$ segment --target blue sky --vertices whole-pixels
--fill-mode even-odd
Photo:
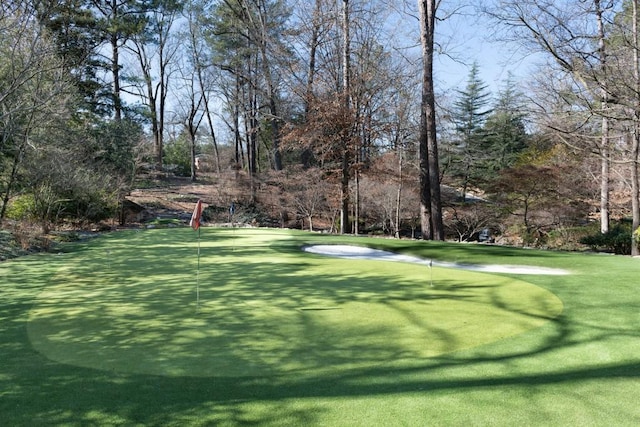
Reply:
[[[516,46],[493,40],[495,29],[486,15],[482,15],[478,10],[480,1],[470,6],[460,7],[455,14],[442,21],[438,21],[436,25],[436,41],[445,53],[438,55],[434,63],[434,71],[442,90],[461,89],[465,87],[471,65],[475,60],[478,64],[481,78],[488,86],[494,96],[507,79],[510,71],[516,81],[526,80],[534,71],[535,59],[533,55],[526,55]],[[453,7],[462,3],[472,3],[454,0],[448,3]],[[441,15],[447,14],[444,10]]]
[[[491,4],[494,0],[448,0],[443,2],[438,13],[440,18],[447,17],[436,22],[436,43],[441,53],[437,55],[434,61],[434,71],[436,78],[436,87],[439,93],[455,96],[455,89],[464,89],[471,65],[475,60],[478,64],[481,78],[487,85],[492,94],[496,96],[511,71],[515,81],[525,81],[533,72],[534,60],[532,56],[526,56],[514,46],[492,41],[495,29],[488,17],[480,12],[481,4]],[[398,7],[394,9],[397,15],[391,14],[387,29],[402,44],[415,48],[413,55],[419,56],[419,25],[416,0],[401,0],[404,7]]]

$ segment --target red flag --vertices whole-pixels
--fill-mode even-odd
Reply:
[[[197,202],[194,210],[189,224],[194,230],[198,230],[200,226],[201,217],[202,211],[202,202],[203,201],[199,200]]]

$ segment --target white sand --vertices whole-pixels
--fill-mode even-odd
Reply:
[[[342,258],[357,259],[372,259],[386,261],[407,262],[449,268],[456,268],[481,272],[496,273],[526,274],[535,275],[566,275],[571,273],[565,270],[549,268],[511,265],[480,265],[462,264],[427,260],[412,256],[407,255],[395,254],[391,252],[358,246],[340,245],[315,245],[306,247],[305,246],[304,251],[311,253]]]

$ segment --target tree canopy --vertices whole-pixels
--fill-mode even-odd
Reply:
[[[609,222],[631,219],[635,230],[640,226],[638,148],[640,137],[640,68],[636,1],[501,1],[476,16],[493,25],[502,41],[539,54],[544,59],[531,74],[517,79],[511,74],[496,88],[484,81],[477,58],[461,58],[440,28],[470,9],[442,9],[451,5],[429,0],[406,3],[356,0],[299,2],[291,0],[67,0],[4,2],[0,8],[0,218],[29,216],[50,225],[62,220],[99,221],[114,215],[142,173],[187,173],[194,182],[208,168],[218,178],[228,173],[235,179],[226,185],[249,186],[245,205],[273,211],[275,216],[297,218],[299,227],[325,226],[346,233],[382,231],[399,236],[407,229],[429,239],[474,239],[480,226],[504,235],[517,234],[523,217],[525,232],[548,236],[556,229],[600,221],[600,233],[607,233]],[[467,80],[454,88],[442,87],[436,77],[440,55],[448,55],[468,64]],[[523,206],[521,192],[530,187],[534,193]],[[313,188],[323,196],[313,197],[304,188]],[[542,187],[534,176],[549,176]]]

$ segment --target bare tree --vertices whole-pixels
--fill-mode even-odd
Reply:
[[[600,178],[600,212],[601,232],[606,233],[609,228],[609,208],[611,149],[610,135],[611,101],[609,54],[606,29],[611,27],[616,2],[604,2],[597,0],[578,2],[557,2],[549,0],[501,0],[490,14],[509,30],[509,39],[523,43],[526,49],[545,53],[551,60],[545,74],[549,75],[552,71],[564,74],[572,87],[571,94],[566,93],[565,102],[570,99],[579,100],[589,121],[595,116],[600,120],[600,138],[597,143],[583,147],[588,152],[595,152],[600,158],[601,165]],[[559,134],[576,134],[582,132],[584,123],[578,121],[574,127],[566,127],[560,126],[555,129]],[[588,136],[587,141],[594,140]]]
[[[189,141],[190,151],[190,173],[192,182],[197,181],[197,166],[196,162],[197,150],[197,138],[198,130],[205,116],[203,105],[205,101],[204,95],[199,86],[197,74],[188,62],[182,66],[180,71],[182,84],[178,104],[178,116],[176,121],[181,123]]]
[[[36,11],[26,3],[20,6],[4,5],[0,6],[0,89],[0,167],[0,195],[2,199],[0,210],[0,219],[4,218],[9,200],[18,182],[18,176],[23,167],[38,169],[38,164],[24,165],[28,154],[46,140],[47,126],[58,126],[70,116],[73,99],[73,90],[65,74],[63,65],[56,55],[56,50],[45,28],[36,18]]]
[[[165,122],[170,81],[174,66],[177,61],[178,44],[176,43],[172,27],[180,12],[172,2],[159,2],[156,9],[148,11],[148,25],[146,31],[141,31],[132,37],[132,41],[127,47],[133,54],[137,63],[137,75],[142,78],[128,77],[132,80],[138,82],[138,94],[147,108],[154,142],[156,169],[162,169]]]
[[[190,58],[201,94],[205,117],[207,122],[209,133],[214,150],[216,172],[221,173],[220,157],[217,139],[217,133],[214,127],[214,119],[210,104],[212,88],[213,84],[211,76],[214,68],[207,58],[210,54],[208,47],[204,41],[204,35],[202,30],[203,24],[200,19],[204,14],[203,10],[204,6],[192,0],[185,9],[185,15],[188,20],[188,48]]]
[[[634,0],[626,3],[616,17],[611,38],[612,52],[610,60],[612,71],[609,75],[609,81],[615,100],[617,109],[621,110],[616,118],[618,125],[615,130],[625,135],[621,139],[625,141],[623,152],[624,158],[619,162],[629,166],[629,171],[632,225],[631,247],[632,255],[640,255],[639,236],[636,231],[640,226],[640,175],[639,171],[640,119],[640,36],[638,32],[638,1]]]
[[[327,195],[329,183],[323,179],[323,171],[318,168],[310,168],[303,171],[294,171],[287,191],[293,200],[297,213],[302,218],[303,226],[306,219],[309,231],[314,231],[314,219],[322,212],[326,211],[327,207]]]

